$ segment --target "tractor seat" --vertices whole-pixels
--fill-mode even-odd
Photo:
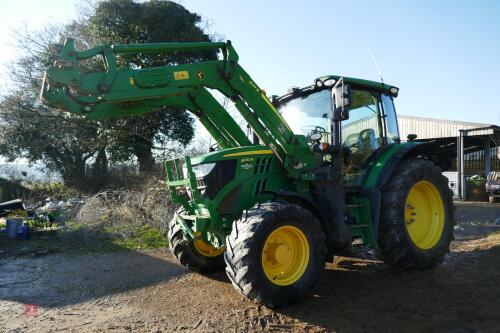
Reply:
[[[369,157],[373,152],[377,150],[380,146],[375,133],[374,129],[369,128],[371,129],[366,129],[361,131],[359,134],[359,149],[363,156]]]

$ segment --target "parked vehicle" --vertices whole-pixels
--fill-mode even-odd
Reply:
[[[499,172],[494,171],[489,173],[487,177],[487,181],[485,187],[486,187],[486,191],[488,194],[490,203],[493,203],[497,201],[500,196],[500,172]]]

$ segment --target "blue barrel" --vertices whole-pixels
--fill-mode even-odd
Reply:
[[[18,234],[17,236],[19,240],[27,240],[29,237],[29,226],[27,222],[23,222],[22,224],[23,225],[18,227]]]
[[[8,219],[6,222],[6,236],[11,239],[17,239],[18,235],[18,229],[21,225],[21,219]]]

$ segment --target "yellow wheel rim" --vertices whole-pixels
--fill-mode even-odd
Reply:
[[[193,245],[196,251],[203,256],[208,257],[216,257],[220,255],[225,251],[225,247],[217,248],[210,244],[208,244],[201,239],[196,239],[193,243]]]
[[[430,181],[419,181],[411,189],[406,200],[405,215],[406,229],[412,241],[418,248],[426,250],[434,247],[439,241],[443,232],[445,221],[445,211],[443,201],[439,191]]]
[[[298,228],[291,226],[282,226],[273,231],[267,238],[264,244],[262,255],[262,264],[264,272],[267,278],[276,285],[283,286],[291,285],[300,279],[307,267],[309,260],[309,246],[308,241],[304,233]]]

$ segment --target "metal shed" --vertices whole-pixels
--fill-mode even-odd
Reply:
[[[417,141],[431,141],[436,143],[449,152],[451,156],[456,156],[449,171],[457,171],[458,199],[463,200],[466,194],[466,188],[464,184],[464,176],[468,176],[474,174],[482,174],[486,175],[491,171],[500,171],[500,127],[495,125],[481,123],[463,122],[428,118],[400,115],[398,121],[402,140],[409,134],[417,134]]]
[[[398,122],[401,138],[405,139],[408,134],[417,134],[419,139],[441,138],[446,137],[457,137],[459,134],[459,130],[479,128],[491,126],[492,124],[481,123],[477,122],[466,122],[422,117],[402,115],[398,115]]]

